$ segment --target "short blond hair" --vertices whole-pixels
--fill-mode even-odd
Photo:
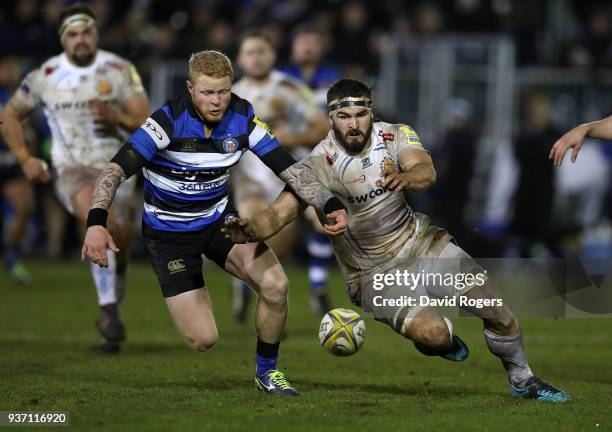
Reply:
[[[188,77],[191,81],[195,75],[202,74],[215,78],[222,78],[228,76],[233,80],[233,71],[231,63],[228,57],[224,54],[218,51],[210,50],[207,50],[194,53],[190,56]]]

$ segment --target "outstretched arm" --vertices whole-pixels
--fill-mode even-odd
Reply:
[[[286,225],[293,221],[298,215],[302,211],[306,208],[306,204],[302,202],[296,197],[292,191],[284,190],[270,206],[262,210],[253,216],[250,220],[234,217],[229,217],[225,222],[225,226],[222,230],[227,238],[231,238],[233,242],[238,243],[256,242],[263,241],[273,236],[277,233]],[[324,231],[330,235],[339,235],[346,231],[348,224],[348,216],[345,209],[331,211],[327,216],[332,223],[324,225]]]
[[[294,164],[277,175],[291,188],[291,189],[301,200],[319,210],[325,209],[325,205],[332,205],[334,210],[345,208],[341,203],[323,184],[318,178],[312,167],[307,163],[303,161]],[[324,211],[329,214],[328,210],[332,210],[332,206]]]
[[[108,267],[108,259],[106,249],[108,248],[115,252],[120,252],[106,227],[106,222],[108,214],[108,210],[121,183],[127,179],[123,170],[118,164],[112,162],[107,165],[99,176],[95,185],[91,208],[88,216],[87,225],[87,230],[82,250],[81,261],[87,257],[94,263],[104,267]]]
[[[95,184],[91,208],[88,215],[87,230],[82,250],[81,261],[88,257],[92,262],[104,267],[108,266],[108,262],[106,248],[110,249],[114,252],[119,252],[106,226],[108,212],[119,186],[129,177],[146,164],[147,160],[134,149],[128,141],[119,151],[112,160],[108,163],[99,176]]]
[[[95,184],[91,209],[102,209],[108,211],[116,192],[119,187],[127,178],[121,166],[113,162],[108,163],[99,176]]]
[[[596,121],[579,125],[572,129],[555,142],[549,154],[549,159],[552,159],[554,164],[558,166],[562,164],[563,159],[567,151],[571,148],[573,148],[571,159],[574,164],[579,152],[586,137],[602,139],[612,140],[612,116],[609,117]]]

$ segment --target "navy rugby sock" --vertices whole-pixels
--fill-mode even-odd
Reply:
[[[257,367],[256,368],[256,373],[258,376],[264,374],[270,370],[276,369],[276,367],[280,342],[274,343],[270,343],[264,342],[258,339],[257,343],[256,358]]]

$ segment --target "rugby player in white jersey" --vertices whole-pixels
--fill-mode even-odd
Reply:
[[[124,137],[138,128],[147,117],[149,109],[148,100],[138,73],[130,62],[114,54],[97,48],[98,36],[94,14],[88,6],[75,4],[62,11],[59,22],[59,36],[64,50],[61,54],[48,59],[41,67],[29,73],[11,99],[3,112],[1,130],[5,140],[17,158],[28,180],[32,182],[47,182],[53,179],[58,196],[65,207],[84,224],[87,218],[96,178],[105,165],[121,146]],[[114,233],[120,252],[111,252],[108,267],[104,268],[91,264],[91,269],[96,287],[101,313],[95,323],[105,340],[101,347],[102,352],[119,352],[119,343],[125,339],[125,329],[119,318],[119,307],[124,297],[129,246],[134,209],[133,205],[135,178],[120,188],[110,218],[110,229]],[[21,121],[38,107],[42,107],[52,132],[52,145],[51,158],[54,170],[53,175],[45,162],[31,155],[24,141]]]
[[[271,127],[280,144],[298,160],[305,156],[328,133],[328,124],[325,114],[315,101],[311,92],[307,85],[283,72],[274,69],[276,54],[271,42],[264,33],[254,30],[242,36],[240,41],[237,62],[244,76],[231,87],[237,95],[251,102],[259,118]],[[232,173],[232,184],[234,197],[238,212],[243,217],[248,218],[271,203],[286,185],[252,152],[246,152]],[[268,240],[269,245],[281,261],[291,253],[297,233],[297,223],[292,223]],[[245,321],[251,291],[247,284],[235,282],[233,308],[235,318],[239,321]],[[326,292],[322,289],[313,294],[313,303],[325,313],[329,309]]]
[[[287,173],[293,176],[287,180],[293,189],[324,188],[339,198],[347,208],[351,219],[346,233],[330,238],[346,282],[347,290],[352,302],[412,341],[419,351],[427,355],[437,355],[452,361],[464,361],[470,353],[466,345],[453,331],[452,323],[434,307],[420,299],[460,298],[469,305],[463,308],[483,320],[485,340],[491,352],[500,358],[508,376],[512,395],[516,397],[561,402],[570,401],[567,393],[541,380],[533,374],[527,362],[521,328],[515,316],[497,296],[484,272],[472,258],[452,241],[452,237],[443,229],[431,225],[428,216],[413,212],[404,199],[403,191],[423,192],[435,183],[436,175],[430,155],[423,147],[416,132],[406,125],[374,121],[370,88],[358,80],[343,79],[332,85],[327,95],[331,132],[305,159],[290,168]],[[232,219],[226,222],[225,232],[235,242],[260,241],[272,235],[296,217],[303,205],[290,193],[284,190],[270,207],[259,212],[251,219]],[[414,274],[474,275],[460,284],[421,284],[411,287],[396,281],[393,277],[398,271]],[[408,301],[400,302],[406,297],[420,300],[411,305]],[[386,284],[380,282],[387,276],[392,276]],[[475,300],[479,300],[482,307],[477,307]]]

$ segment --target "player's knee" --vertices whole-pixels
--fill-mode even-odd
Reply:
[[[218,335],[217,330],[213,332],[209,332],[203,333],[199,335],[187,338],[190,346],[196,351],[200,352],[204,352],[210,350],[216,343],[218,339]]]
[[[261,287],[261,292],[260,297],[265,303],[271,305],[284,306],[287,304],[288,286],[288,279],[284,274],[280,274],[275,277],[268,280],[265,285]]]
[[[442,320],[424,320],[416,326],[411,333],[411,339],[416,343],[435,350],[443,350],[449,347],[451,343],[451,336],[448,328]]]

